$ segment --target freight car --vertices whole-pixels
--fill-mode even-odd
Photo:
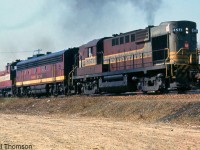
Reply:
[[[116,34],[111,37],[94,40],[84,45],[79,48],[79,56],[75,62],[78,62],[77,67],[74,71],[74,75],[70,83],[73,87],[75,93],[79,93],[92,94],[102,92],[125,92],[141,90],[145,93],[154,91],[162,93],[171,90],[177,90],[180,92],[184,91],[199,85],[197,78],[199,71],[199,66],[197,46],[197,35],[198,31],[195,22],[187,21],[170,21],[161,23],[159,26],[149,26],[144,29],[140,29],[125,33]]]
[[[61,51],[53,53],[47,53],[46,55],[42,55],[40,54],[21,62],[17,63],[16,80],[16,95],[19,96],[28,96],[55,95],[64,94],[68,92],[67,77],[71,70],[74,63],[74,58],[78,52],[78,48],[72,48],[70,49]]]

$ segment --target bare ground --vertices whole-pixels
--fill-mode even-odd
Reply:
[[[142,149],[146,150],[165,149],[178,149],[195,150],[200,149],[200,94],[190,95],[173,95],[153,95],[145,96],[141,95],[129,96],[98,96],[94,97],[80,96],[75,96],[60,98],[44,98],[40,99],[22,98],[0,99],[0,116],[1,120],[0,131],[0,144],[22,144],[33,145],[33,149],[44,150],[87,149],[95,150],[100,149],[114,149],[118,150],[131,149]]]

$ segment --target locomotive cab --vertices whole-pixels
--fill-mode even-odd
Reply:
[[[158,60],[162,60],[162,64],[165,64],[166,68],[165,75],[166,80],[170,80],[168,82],[172,84],[167,88],[172,89],[179,89],[183,90],[190,89],[194,83],[195,79],[195,75],[199,72],[199,64],[197,48],[197,35],[198,31],[196,28],[196,24],[195,22],[187,21],[171,21],[169,22],[165,22],[160,24],[159,26],[152,29],[152,48],[153,58],[154,64],[158,63]]]
[[[198,31],[196,28],[196,23],[189,21],[172,21],[170,22],[166,22],[162,23],[158,26],[151,29],[151,41],[152,47],[153,59],[154,63],[158,63],[164,61],[173,64],[198,64],[197,45],[197,35]]]

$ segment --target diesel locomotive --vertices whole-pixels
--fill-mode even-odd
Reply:
[[[27,60],[13,62],[15,63],[8,64],[5,71],[0,72],[0,91],[1,95],[33,96],[44,95],[75,94],[92,94],[105,92],[114,93],[141,91],[145,93],[154,92],[164,93],[173,90],[181,92],[194,88],[199,88],[200,71],[199,60],[199,56],[197,46],[197,35],[198,31],[196,27],[196,23],[191,21],[170,21],[168,22],[164,22],[157,26],[149,26],[144,29],[141,29],[119,34],[115,34],[111,37],[106,37],[93,40],[77,48],[72,48],[54,53],[43,55],[37,55]]]
[[[162,93],[171,90],[185,91],[193,87],[198,86],[198,81],[199,65],[197,45],[197,35],[198,31],[195,22],[187,21],[170,21],[161,23],[159,26],[149,26],[144,29],[140,29],[125,33],[116,34],[111,37],[94,40],[84,45],[79,48],[79,57],[77,61],[78,62],[75,74],[73,78],[73,85],[75,86],[76,92],[88,94],[102,92],[128,92],[140,90],[145,93],[153,91]]]
[[[64,94],[69,91],[67,91],[67,82],[66,78],[72,69],[73,64],[75,55],[78,53],[78,48],[73,48],[65,50],[54,53],[47,53],[47,55],[36,55],[36,57],[17,63],[16,78],[16,95],[19,96],[25,96],[52,95],[57,95]]]

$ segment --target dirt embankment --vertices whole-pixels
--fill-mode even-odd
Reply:
[[[20,145],[30,145],[35,150],[89,150],[87,149],[96,150],[130,150],[134,149],[149,150],[169,150],[186,149],[191,150],[196,149],[200,149],[200,94],[192,95],[174,95],[153,95],[117,96],[74,96],[59,98],[44,98],[40,99],[26,98],[20,98],[0,99],[0,117],[1,121],[0,132],[0,145],[10,144],[11,146]]]
[[[107,118],[121,120],[139,121],[156,122],[171,122],[181,124],[191,124],[200,125],[200,94],[179,95],[173,94],[171,95],[145,95],[123,96],[76,96],[64,97],[35,99],[31,98],[12,98],[0,99],[0,113],[18,113],[36,115],[50,114],[51,115],[67,115],[81,117],[90,117]]]

